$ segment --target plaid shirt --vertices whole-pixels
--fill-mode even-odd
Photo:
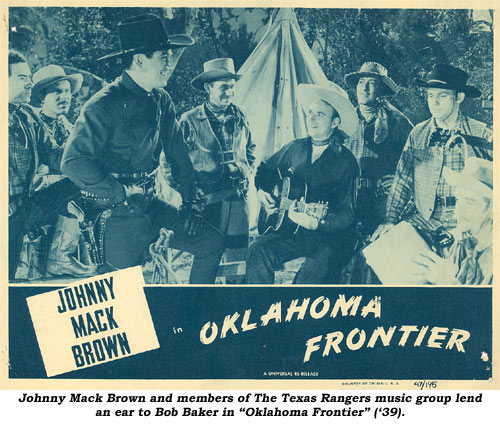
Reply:
[[[354,134],[345,141],[345,146],[353,153],[358,163],[363,178],[378,179],[386,175],[393,175],[405,143],[412,128],[411,123],[404,117],[391,111],[386,109],[388,116],[388,134],[386,139],[379,144],[374,143],[375,118],[367,122],[357,107],[359,124]]]
[[[447,148],[440,146],[430,146],[429,141],[432,134],[437,128],[435,119],[432,118],[417,125],[410,134],[397,168],[395,178],[388,198],[386,210],[386,222],[393,223],[398,223],[409,201],[413,197],[417,208],[424,219],[428,221],[432,218],[439,220],[442,208],[435,208],[436,196],[443,197],[455,196],[454,189],[448,185],[442,176],[442,167],[447,166],[456,171],[461,171],[464,166],[464,152],[462,143],[453,144]],[[460,114],[457,128],[459,132],[492,140],[492,133],[485,124]],[[476,152],[471,146],[467,145],[468,156],[476,156]]]
[[[22,204],[22,199],[31,195],[36,185],[35,173],[40,163],[48,165],[50,169],[60,173],[59,167],[63,149],[57,147],[45,130],[43,125],[32,109],[26,105],[17,105],[9,104],[9,216]]]

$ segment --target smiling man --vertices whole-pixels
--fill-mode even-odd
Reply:
[[[281,198],[274,193],[273,187],[278,181],[279,175],[284,176],[291,173],[291,178],[307,182],[307,203],[328,202],[328,213],[322,218],[308,214],[296,207],[296,203],[292,203],[288,211],[288,218],[299,227],[295,233],[279,232],[268,232],[257,239],[249,248],[246,267],[246,283],[251,284],[272,284],[274,280],[274,271],[279,270],[286,261],[305,256],[305,260],[294,279],[294,283],[305,284],[331,283],[328,273],[329,265],[341,260],[352,236],[350,229],[354,218],[355,182],[358,172],[358,167],[354,156],[343,144],[344,139],[353,133],[357,124],[357,116],[354,108],[348,99],[346,92],[332,82],[328,88],[310,84],[299,84],[297,94],[306,117],[307,137],[293,140],[259,165],[255,179],[259,200],[269,215],[273,213],[281,206]]]
[[[245,198],[246,187],[253,171],[255,145],[252,141],[248,124],[242,111],[231,102],[234,95],[236,82],[242,76],[235,74],[233,60],[229,58],[220,58],[207,61],[204,65],[204,71],[190,82],[193,87],[206,93],[208,100],[203,104],[183,114],[180,120],[189,154],[194,166],[198,186],[209,201],[204,213],[205,218],[226,236],[225,244],[226,248],[246,248],[248,244],[249,223]]]
[[[442,171],[446,167],[455,172],[461,172],[468,157],[490,157],[492,133],[486,124],[465,116],[460,112],[460,106],[466,97],[475,98],[480,96],[481,92],[476,88],[467,84],[468,74],[462,70],[447,64],[437,64],[429,74],[427,81],[416,79],[416,85],[426,88],[427,104],[433,117],[415,126],[410,134],[401,158],[398,164],[394,182],[389,195],[386,210],[385,222],[379,226],[373,236],[373,240],[390,229],[402,219],[431,232],[441,227],[447,230],[453,230],[456,226],[455,210],[456,200],[456,189],[447,182]],[[415,204],[411,207],[410,199]]]
[[[181,129],[176,118],[174,105],[169,95],[163,88],[167,84],[171,63],[171,50],[195,44],[189,35],[168,35],[160,18],[154,15],[146,14],[122,21],[118,26],[121,50],[100,59],[122,58],[125,70],[115,81],[95,94],[83,108],[64,152],[61,170],[81,188],[86,205],[87,216],[95,221],[95,228],[101,236],[97,246],[103,271],[124,268],[141,264],[151,242],[156,238],[161,227],[173,230],[175,234],[170,244],[177,249],[191,252],[195,256],[189,280],[194,283],[214,283],[222,251],[223,238],[219,232],[205,224],[199,213],[193,167],[186,150]],[[182,196],[183,204],[180,212],[166,205],[153,195],[154,175],[158,170],[160,153],[170,163],[176,188]]]

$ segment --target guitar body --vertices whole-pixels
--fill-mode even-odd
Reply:
[[[262,235],[272,231],[278,231],[289,234],[294,234],[299,230],[299,225],[295,223],[288,218],[288,205],[291,201],[296,200],[306,199],[307,193],[307,183],[299,177],[289,173],[283,176],[279,175],[280,179],[274,185],[271,194],[277,206],[282,206],[270,216],[262,205],[260,211],[258,221],[258,232]]]

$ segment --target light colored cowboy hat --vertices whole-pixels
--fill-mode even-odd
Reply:
[[[60,81],[67,81],[70,83],[72,95],[79,91],[83,82],[83,78],[82,74],[73,74],[67,75],[62,67],[57,65],[48,65],[35,72],[32,77],[34,86],[33,85],[30,104],[35,107],[41,107],[45,97],[45,92],[48,87]]]
[[[429,88],[438,88],[449,89],[465,93],[466,96],[472,98],[476,98],[481,96],[481,91],[473,86],[467,84],[467,80],[469,76],[465,71],[447,64],[437,64],[428,75],[427,82],[421,79],[415,78],[414,83],[420,87]]]
[[[176,34],[168,35],[161,19],[157,16],[153,14],[144,14],[129,18],[118,23],[118,32],[121,49],[98,59],[98,61],[122,56],[127,54],[140,53],[146,51],[157,51],[187,47],[195,44],[195,39],[186,34]]]
[[[396,93],[397,89],[397,84],[388,76],[388,72],[386,68],[380,64],[375,62],[366,62],[361,65],[360,71],[351,73],[345,75],[344,79],[347,86],[351,88],[355,88],[360,78],[365,77],[371,77],[379,79],[383,84],[383,95],[391,95]]]
[[[446,167],[443,168],[443,175],[446,181],[451,185],[461,189],[465,189],[469,192],[477,194],[487,198],[492,198],[493,192],[493,162],[484,159],[473,157],[469,157],[461,173]]]
[[[232,58],[219,58],[210,60],[204,63],[203,68],[205,70],[191,81],[191,87],[201,90],[204,90],[204,84],[214,81],[225,79],[232,79],[239,80],[242,76],[235,73],[234,64]]]
[[[349,136],[352,136],[356,130],[358,125],[358,116],[354,107],[349,100],[347,93],[335,83],[331,82],[328,86],[322,86],[310,84],[299,84],[297,93],[299,101],[304,111],[311,103],[313,101],[319,98],[332,106],[339,114],[341,121],[339,128]]]

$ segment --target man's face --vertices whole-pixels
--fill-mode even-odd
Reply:
[[[369,77],[361,77],[358,81],[356,88],[357,98],[359,104],[368,105],[375,103],[376,99],[380,96],[381,92],[381,82],[377,78]]]
[[[440,120],[445,120],[453,114],[458,108],[461,102],[461,98],[460,94],[463,96],[463,93],[458,94],[455,90],[436,88],[427,88],[427,101],[429,109],[433,117]]]
[[[42,112],[48,116],[54,118],[58,117],[60,115],[68,113],[71,103],[72,94],[71,93],[71,86],[69,81],[65,80],[53,84],[47,89],[44,101],[43,100]]]
[[[490,208],[490,200],[485,198],[481,194],[471,191],[471,189],[463,189],[457,188],[456,192],[457,202],[455,208],[455,214],[457,221],[457,227],[460,232],[469,232],[473,235],[476,235],[488,214],[491,213]]]
[[[11,74],[8,79],[9,89],[9,102],[15,104],[28,103],[30,100],[33,84],[31,78],[31,72],[27,63],[22,62],[10,65],[10,72]]]
[[[207,91],[209,95],[209,101],[213,104],[217,106],[228,106],[230,103],[234,95],[235,79],[230,79],[215,81],[207,85]]]
[[[143,74],[143,78],[147,82],[151,89],[156,88],[162,88],[166,86],[168,81],[168,74],[170,58],[172,54],[171,50],[166,50],[162,51],[155,51],[150,59],[143,55],[142,56],[142,63],[141,70]]]
[[[306,111],[306,122],[308,134],[314,140],[325,140],[330,136],[332,129],[339,125],[339,118],[334,118],[334,108],[319,98],[312,101]]]

